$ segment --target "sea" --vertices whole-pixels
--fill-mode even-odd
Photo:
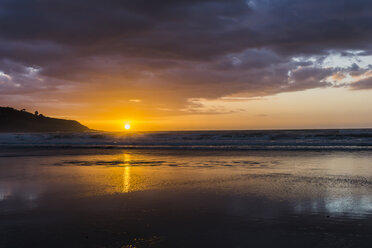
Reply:
[[[68,133],[0,133],[0,146],[5,147],[48,147],[71,148],[114,148],[137,149],[174,149],[229,150],[337,150],[368,150],[372,149],[372,129],[342,129],[338,130],[284,130],[230,131],[183,131],[161,132],[124,132],[120,133],[100,132]]]

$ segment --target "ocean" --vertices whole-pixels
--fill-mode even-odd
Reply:
[[[368,150],[372,149],[372,129],[341,129],[339,130],[303,130],[249,131],[188,131],[158,132],[125,132],[121,133],[99,132],[73,133],[0,133],[0,146],[7,147],[52,147],[99,148],[152,149],[183,149],[226,150],[314,150],[318,149],[337,150]]]

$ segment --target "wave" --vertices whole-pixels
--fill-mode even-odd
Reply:
[[[338,130],[289,130],[267,131],[211,131],[155,132],[121,133],[99,132],[65,133],[0,133],[0,146],[11,147],[75,147],[82,148],[86,147],[93,148],[115,148],[184,149],[238,149],[242,150],[261,149],[283,149],[287,150],[294,149],[333,149],[368,149],[372,149],[372,129],[342,129]]]

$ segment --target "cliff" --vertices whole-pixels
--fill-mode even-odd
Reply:
[[[20,111],[9,107],[0,107],[0,132],[78,132],[87,131],[91,130],[87,127],[74,120],[69,120],[46,117],[35,112],[35,114],[30,113],[23,110]]]

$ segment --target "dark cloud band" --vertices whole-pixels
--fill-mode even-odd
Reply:
[[[346,50],[361,50],[361,57],[370,54],[372,41],[372,2],[367,0],[348,1],[344,0],[247,0],[162,0],[158,1],[140,0],[94,0],[90,1],[76,0],[0,0],[0,70],[4,74],[0,81],[0,94],[30,94],[36,90],[55,91],[76,85],[80,88],[99,88],[101,83],[109,87],[119,88],[125,85],[127,91],[139,96],[142,88],[170,91],[183,103],[189,98],[213,98],[243,92],[248,96],[259,96],[328,86],[327,78],[338,69],[321,68],[313,61],[293,61],[295,56],[325,56],[332,51],[344,52],[344,56],[350,56]],[[368,79],[351,86],[360,89],[370,88]]]

